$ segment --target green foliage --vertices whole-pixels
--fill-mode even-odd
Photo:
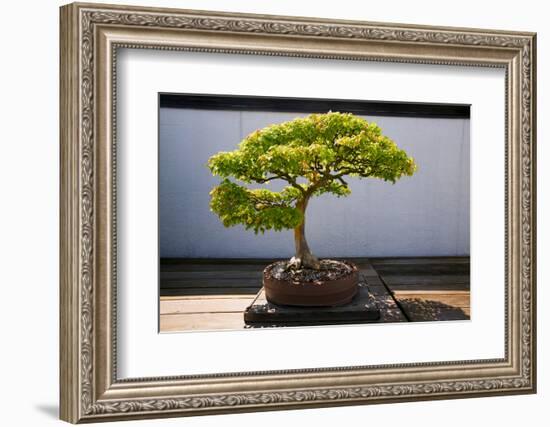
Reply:
[[[349,175],[362,178],[373,177],[394,183],[404,175],[412,175],[416,169],[414,161],[389,138],[383,135],[381,129],[374,123],[370,123],[352,114],[330,112],[325,114],[315,114],[255,131],[246,137],[235,151],[217,153],[209,159],[208,166],[213,174],[224,178],[221,184],[211,191],[211,209],[218,214],[226,226],[241,224],[258,232],[273,229],[294,228],[302,222],[303,212],[296,208],[296,203],[324,193],[330,193],[339,197],[350,195],[350,189],[344,177]],[[279,193],[264,189],[249,189],[230,181],[230,177],[247,184],[264,184],[273,180],[282,180],[290,184]]]
[[[297,199],[291,190],[279,192],[275,192],[265,189],[247,189],[226,179],[211,191],[211,209],[216,212],[226,227],[242,224],[248,229],[252,228],[256,233],[259,231],[263,232],[268,229],[280,230],[286,228],[294,228],[302,222],[303,214],[291,205]]]

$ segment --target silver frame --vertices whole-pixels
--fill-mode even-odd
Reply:
[[[528,393],[536,391],[535,244],[536,229],[535,136],[535,69],[536,35],[532,33],[348,21],[75,3],[61,7],[61,30],[60,133],[61,137],[60,350],[61,419],[74,423],[83,422],[358,404]],[[501,359],[374,366],[363,366],[155,378],[117,379],[116,357],[116,60],[118,48],[155,49],[304,57],[504,68],[506,72],[505,100],[506,104],[506,139],[505,278],[505,357]]]

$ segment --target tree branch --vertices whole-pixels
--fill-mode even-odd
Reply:
[[[268,178],[264,178],[252,177],[250,179],[256,182],[261,184],[264,183],[277,179],[285,179],[280,176],[276,175]]]
[[[341,176],[337,176],[336,179],[340,181],[343,185],[348,186],[348,184]]]
[[[287,202],[278,202],[270,200],[266,200],[258,197],[253,194],[249,193],[249,196],[253,203],[255,203],[255,209],[260,210],[262,209],[257,207],[258,204],[265,205],[263,209],[268,208],[275,207],[286,208],[295,200],[291,200]]]
[[[278,171],[274,171],[272,172],[278,175],[279,175],[281,179],[285,180],[293,187],[297,189],[304,195],[307,193],[301,185],[297,183],[296,179],[291,176],[291,175]]]

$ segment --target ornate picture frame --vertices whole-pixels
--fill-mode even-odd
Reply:
[[[71,423],[267,410],[529,393],[536,392],[536,187],[535,154],[536,35],[532,33],[361,22],[77,3],[61,7],[60,122],[61,151],[60,288],[60,418]],[[505,189],[505,327],[504,357],[500,359],[323,368],[128,379],[117,379],[116,228],[116,61],[118,48],[173,50],[332,59],[384,61],[417,64],[470,65],[505,69]]]

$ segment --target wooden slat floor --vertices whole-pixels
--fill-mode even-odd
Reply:
[[[248,259],[228,260],[197,260],[163,259],[161,263],[160,280],[160,332],[175,332],[193,330],[245,329],[243,312],[261,289],[261,273],[263,268],[273,260]],[[381,323],[398,322],[468,320],[470,315],[469,257],[418,257],[414,258],[348,258],[360,267],[361,279],[367,286],[381,310]]]

